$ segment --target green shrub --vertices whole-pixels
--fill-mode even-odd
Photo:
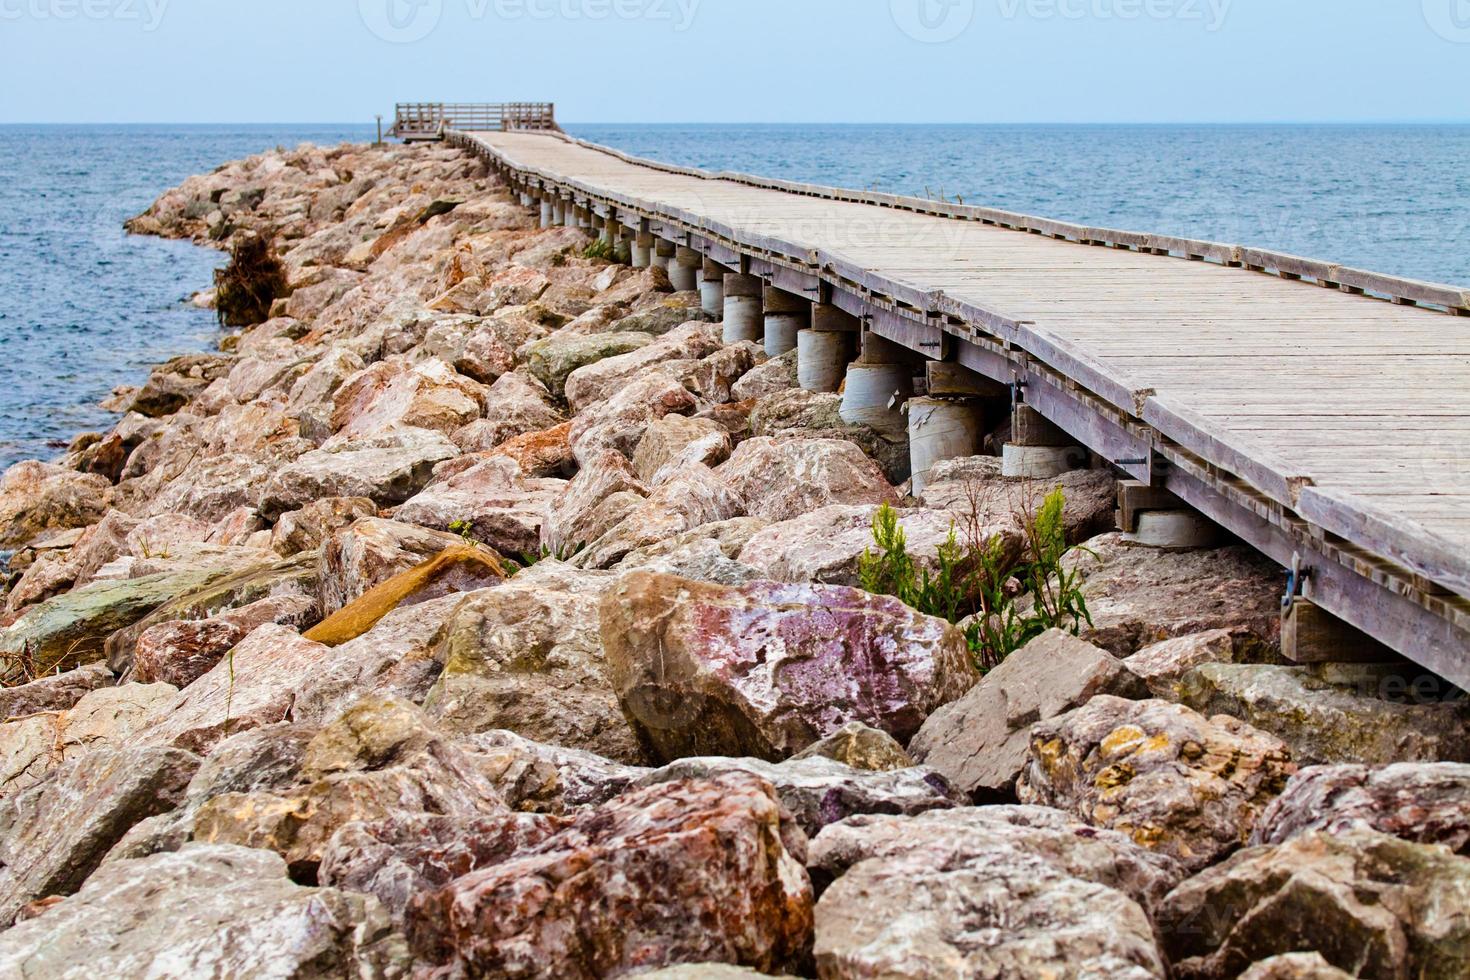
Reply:
[[[916,610],[957,624],[973,616],[966,628],[966,639],[981,671],[991,671],[1013,652],[1049,629],[1060,628],[1076,634],[1092,622],[1081,586],[1081,572],[1065,569],[1062,559],[1068,551],[1064,524],[1065,494],[1059,487],[1047,496],[1039,510],[1019,512],[1024,541],[1019,555],[1013,554],[1001,536],[980,540],[977,502],[973,501],[966,542],[962,544],[954,527],[939,548],[932,568],[919,566],[907,551],[906,535],[893,508],[885,504],[874,516],[872,527],[875,549],[866,550],[859,560],[859,580],[865,591],[893,596]]]

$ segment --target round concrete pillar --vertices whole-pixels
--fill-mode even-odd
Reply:
[[[703,263],[703,257],[699,252],[680,245],[676,250],[675,258],[669,269],[671,283],[677,292],[695,291],[698,287],[699,274]]]
[[[1137,514],[1137,531],[1124,535],[1124,540],[1143,546],[1164,549],[1192,549],[1213,547],[1219,544],[1221,535],[1218,527],[1198,512],[1191,510],[1167,510],[1163,511],[1145,511]]]
[[[918,497],[924,492],[933,465],[945,460],[976,455],[979,451],[984,437],[984,408],[974,401],[915,398],[908,402],[908,426],[912,472],[912,495]]]
[[[554,198],[551,200],[552,216],[552,225],[559,227],[565,225],[565,202],[559,198]]]
[[[1088,457],[1086,451],[1074,446],[1063,447],[1043,446],[1027,446],[1008,444],[1003,447],[1002,474],[1008,478],[1037,479],[1049,479],[1086,465]]]
[[[672,274],[671,267],[674,263],[677,250],[675,244],[661,239],[656,239],[652,260],[652,265],[670,272],[670,277],[672,282]]]
[[[768,286],[764,292],[764,333],[766,354],[773,358],[797,348],[799,332],[811,326],[811,303],[807,300]]]
[[[797,336],[797,365],[799,386],[806,391],[829,393],[837,391],[842,382],[849,358],[848,339],[846,333],[801,329]],[[767,322],[769,330],[770,319],[768,315]]]
[[[757,277],[733,274],[723,276],[723,342],[728,344],[744,341],[758,341],[762,335],[762,281]]]
[[[543,229],[551,227],[554,219],[554,209],[550,199],[542,199],[540,203],[540,211],[539,226]]]
[[[631,264],[634,268],[641,269],[648,268],[652,265],[654,241],[653,235],[646,233],[637,233],[633,238],[631,248]]]
[[[907,424],[901,412],[901,405],[913,396],[913,368],[900,364],[878,364],[859,361],[848,366],[839,416],[846,422],[866,425],[886,434],[900,436],[905,432]]]

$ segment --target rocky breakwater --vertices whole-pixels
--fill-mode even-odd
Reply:
[[[978,529],[1006,555],[1023,549],[1025,513],[1050,487],[1007,483],[987,457],[936,466],[922,501],[905,497],[902,441],[835,418],[835,397],[798,391],[791,356],[768,361],[757,344],[723,345],[720,327],[663,274],[588,255],[585,231],[542,229],[475,157],[443,147],[301,149],[231,163],[165,194],[130,228],[222,247],[262,237],[281,260],[284,284],[265,319],[224,335],[218,351],[175,359],[109,400],[122,416],[111,432],[83,434],[61,459],[17,465],[0,480],[0,536],[11,555],[0,600],[0,976],[53,977],[991,977],[1464,976],[1470,957],[1470,778],[1463,706],[1447,696],[1407,705],[1362,682],[1403,668],[1304,669],[1276,662],[1278,571],[1240,546],[1181,553],[1134,550],[1108,528],[1111,473],[1068,474],[1063,522],[1091,620],[1056,623],[983,675],[964,627],[870,589],[874,519],[896,507],[915,569],[938,569],[952,528]]]

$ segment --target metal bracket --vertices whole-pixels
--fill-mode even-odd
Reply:
[[[1009,386],[1011,393],[1011,407],[1013,412],[1019,406],[1025,404],[1024,391],[1030,385],[1018,374],[1013,374],[1013,380]]]
[[[1282,607],[1283,611],[1289,611],[1297,599],[1303,597],[1306,581],[1311,578],[1314,571],[1312,567],[1304,565],[1302,555],[1298,552],[1293,554],[1291,567],[1288,572],[1288,580],[1286,592],[1282,600]]]

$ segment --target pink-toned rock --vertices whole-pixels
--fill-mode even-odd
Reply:
[[[287,720],[298,692],[328,664],[333,656],[329,647],[305,640],[293,630],[281,626],[269,625],[260,627],[234,648],[232,655],[156,711],[153,724],[146,728],[142,739],[149,744],[167,744],[206,754],[214,744],[232,734]]]
[[[772,787],[755,777],[733,773],[714,780],[669,783],[630,793],[575,819],[573,825],[509,859],[474,872],[416,900],[408,909],[410,942],[421,957],[449,971],[478,976],[590,978],[621,975],[683,962],[728,963],[773,972],[799,968],[812,936],[812,890],[801,863],[806,839],[786,818]]]
[[[470,536],[503,554],[514,555],[536,552],[539,548],[540,532],[546,509],[565,485],[563,480],[525,477],[514,460],[506,457],[491,457],[465,471],[435,482],[397,509],[395,516],[397,520],[446,531],[457,525]]]
[[[634,504],[616,524],[586,545],[586,549],[575,558],[576,563],[586,568],[609,568],[637,549],[664,541],[701,526],[725,521],[743,515],[744,500],[727,485],[716,472],[701,463],[691,462],[676,468],[666,467],[661,473],[661,483],[645,501]]]
[[[272,532],[272,546],[277,553],[287,557],[318,548],[329,536],[361,519],[377,516],[378,509],[372,500],[364,497],[329,497],[313,501],[301,509],[281,515]]]
[[[139,636],[133,655],[132,679],[143,684],[164,683],[183,689],[207,673],[233,648],[262,625],[275,624],[303,630],[319,620],[319,603],[308,596],[287,594],[265,599],[211,618],[193,621],[177,620],[152,626]]]
[[[318,588],[323,615],[330,616],[388,579],[413,569],[450,548],[462,545],[464,541],[458,535],[434,530],[395,520],[366,517],[331,535],[323,545],[318,565]],[[439,596],[423,596],[421,601]]]
[[[896,506],[900,499],[877,464],[853,444],[842,440],[762,437],[744,441],[716,472],[746,499],[748,514],[772,521],[785,521],[833,504],[859,505],[889,503]]]
[[[400,427],[415,427],[449,434],[481,416],[486,389],[482,385],[459,374],[443,360],[432,359],[409,365],[401,361],[377,362],[344,383],[334,397],[335,407],[330,421],[340,440],[369,436]]]
[[[679,327],[635,350],[607,357],[577,368],[565,379],[566,398],[574,414],[578,414],[594,403],[607,400],[628,383],[644,375],[654,366],[668,361],[698,361],[720,350],[720,327],[715,324],[693,322]],[[597,334],[592,337],[605,344],[622,334]]]
[[[633,466],[644,482],[655,486],[662,482],[660,478],[661,471],[674,472],[690,462],[712,467],[727,460],[733,449],[733,442],[727,430],[714,421],[706,419],[693,419],[677,415],[669,415],[650,424],[633,455]]]
[[[637,571],[621,579],[602,601],[601,621],[610,677],[627,715],[655,757],[667,760],[700,755],[752,756],[776,762],[785,759],[853,721],[861,721],[907,743],[930,713],[967,692],[980,678],[962,635],[946,622],[921,615],[893,599],[838,587],[757,583],[734,589]]]
[[[569,441],[571,423],[567,422],[553,428],[515,437],[499,445],[487,455],[504,456],[513,460],[518,464],[522,473],[531,477],[564,477],[570,475],[576,465]]]
[[[50,464],[31,461],[19,463],[7,470],[0,482],[0,548],[13,548],[25,544],[45,532],[85,527],[99,521],[107,512],[111,491],[108,481],[101,476],[81,473]]]
[[[612,450],[604,450],[588,460],[551,503],[541,534],[541,543],[551,554],[567,556],[589,544],[620,522],[647,497],[649,493],[625,455]]]
[[[512,438],[529,433],[552,429],[566,422],[566,418],[554,404],[545,386],[528,374],[518,370],[504,375],[491,385],[485,397],[485,417],[470,423],[453,434],[453,441],[466,452],[483,452],[491,450]]]
[[[696,399],[682,384],[666,373],[654,370],[628,383],[609,399],[590,407],[574,419],[570,438],[574,453],[579,461],[585,464],[600,452],[609,449],[618,451],[631,458],[649,425],[653,422],[670,414],[683,415],[691,414],[697,406]]]
[[[417,493],[430,480],[435,465],[458,456],[461,452],[439,433],[420,429],[403,429],[364,439],[348,441],[306,454],[276,472],[262,488],[258,482],[255,491],[261,512],[271,519],[325,497],[366,497],[383,507],[400,503]]]
[[[765,361],[766,356],[761,345],[750,341],[743,341],[716,351],[688,369],[683,378],[687,386],[704,400],[716,404],[734,401],[733,386],[757,365]]]

